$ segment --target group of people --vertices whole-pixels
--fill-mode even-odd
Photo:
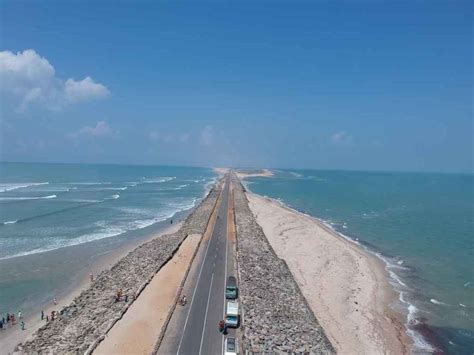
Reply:
[[[52,321],[58,316],[58,312],[53,310],[54,311],[51,311],[50,315],[45,314],[43,310],[41,312],[41,320],[45,320],[47,322]],[[62,315],[63,313],[62,309],[59,313]]]
[[[2,317],[0,320],[0,330],[7,329],[7,327],[13,326],[17,325],[17,323],[21,326],[21,330],[25,330],[25,323],[22,316],[22,312],[20,310],[18,313],[18,318],[19,324],[17,321],[17,319],[14,313],[6,313],[6,317]]]
[[[128,301],[128,296],[127,294],[123,295],[123,293],[122,289],[119,289],[116,294],[115,298],[115,302],[119,302],[123,299],[126,304]]]

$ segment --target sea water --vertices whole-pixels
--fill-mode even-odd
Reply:
[[[415,342],[414,352],[427,352],[442,351],[454,354],[473,354],[474,347],[474,176],[469,174],[426,174],[295,170],[291,171],[281,170],[272,178],[249,178],[248,188],[256,193],[278,199],[291,207],[321,219],[337,231],[383,259],[386,263],[392,285],[400,293],[400,301],[392,306],[405,314],[410,334]]]
[[[184,217],[205,195],[216,176],[211,169],[198,168],[146,166],[55,164],[0,163],[0,313],[23,311],[25,315],[37,305],[52,299],[67,287],[73,287],[72,282],[78,282],[77,277],[99,258],[130,242],[136,242],[171,224],[171,219]]]

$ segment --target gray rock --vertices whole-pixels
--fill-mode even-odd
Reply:
[[[65,307],[61,316],[39,328],[32,339],[17,347],[17,351],[24,353],[84,353],[100,341],[117,320],[121,318],[135,298],[133,296],[139,293],[167,261],[171,258],[187,235],[196,233],[203,234],[222,186],[219,182],[209,193],[205,199],[188,216],[179,231],[174,234],[161,236],[139,246],[115,264],[112,268],[101,273],[91,285],[72,301],[70,305]],[[115,302],[115,294],[120,289],[129,296],[128,303],[123,301]]]
[[[241,183],[235,183],[234,195],[235,201],[235,213],[237,229],[237,258],[239,282],[239,291],[242,308],[242,339],[244,349],[254,353],[298,353],[333,354],[335,351],[305,300],[286,263],[277,256],[268,242],[250,209]]]

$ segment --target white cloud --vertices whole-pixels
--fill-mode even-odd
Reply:
[[[352,143],[352,136],[345,131],[340,131],[331,135],[330,138],[331,142],[336,145],[347,145]]]
[[[110,94],[109,90],[103,85],[99,83],[95,83],[89,76],[84,79],[80,81],[76,81],[72,79],[66,80],[64,88],[66,98],[71,102],[75,102],[86,101],[96,99],[107,98]]]
[[[164,134],[158,131],[152,131],[148,134],[151,141],[162,143],[168,143],[172,144],[175,143],[179,143],[183,144],[188,143],[191,136],[189,133],[174,134],[170,133]]]
[[[89,126],[85,126],[80,129],[77,132],[67,135],[71,138],[79,138],[80,136],[99,137],[117,137],[120,131],[112,129],[105,121],[98,121],[94,127]]]
[[[187,143],[189,140],[191,135],[188,133],[183,133],[178,136],[178,139],[180,143]]]
[[[20,110],[25,110],[34,104],[40,105],[49,109],[58,110],[69,104],[86,101],[105,98],[109,96],[110,92],[104,85],[95,82],[88,76],[82,80],[77,81],[73,79],[64,80],[56,77],[55,70],[46,58],[42,57],[33,50],[29,49],[22,52],[14,53],[10,51],[0,51],[0,91],[4,94],[9,95],[13,102],[18,105]]]
[[[209,125],[205,127],[204,127],[200,134],[200,140],[199,138],[200,145],[205,146],[210,146],[213,144],[214,138],[214,130],[213,126]]]
[[[160,133],[160,132],[155,131],[151,131],[149,134],[150,139],[153,141],[159,141],[161,136]]]

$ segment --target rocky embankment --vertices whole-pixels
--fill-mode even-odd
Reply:
[[[241,183],[234,181],[234,187],[236,223],[237,227],[237,259],[240,282],[239,294],[243,310],[242,335],[244,348],[250,352],[257,353],[267,352],[302,353],[319,353],[330,354],[335,352],[305,300],[285,262],[277,257],[251,211]]]
[[[47,323],[36,332],[33,339],[18,347],[18,351],[24,353],[81,353],[90,352],[103,338],[117,320],[121,318],[131,304],[158,271],[173,255],[187,235],[196,233],[203,234],[221,188],[220,182],[210,192],[197,208],[188,216],[180,230],[173,234],[160,237],[139,246],[122,259],[109,270],[102,272],[87,290],[83,291],[70,305],[62,309],[61,313],[54,320]],[[116,302],[116,293],[121,288],[123,296],[121,300]],[[125,295],[129,297],[125,303]]]

